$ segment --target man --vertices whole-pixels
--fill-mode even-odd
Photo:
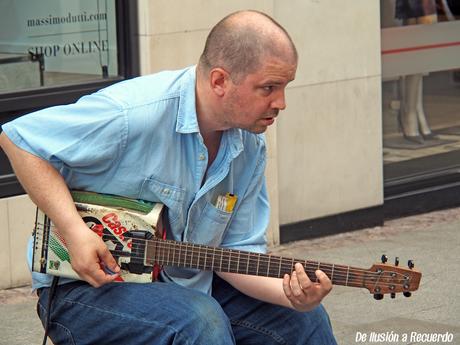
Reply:
[[[55,344],[71,342],[78,344],[252,344],[335,344],[328,317],[320,303],[331,289],[331,281],[322,271],[316,271],[318,282],[311,282],[300,264],[296,265],[295,271],[281,279],[165,267],[158,282],[151,284],[112,283],[116,277],[101,269],[101,264],[118,273],[119,267],[99,237],[87,228],[75,209],[69,189],[86,190],[160,202],[168,207],[169,239],[258,252],[265,251],[265,232],[268,222],[268,204],[264,176],[265,160],[265,142],[262,134],[285,106],[285,87],[294,79],[297,66],[297,51],[287,32],[270,17],[255,11],[241,11],[227,16],[211,30],[198,65],[179,71],[168,71],[119,83],[81,99],[75,104],[42,110],[4,125],[0,143],[7,154],[20,181],[31,198],[53,221],[67,243],[73,268],[85,282],[65,282],[58,287],[51,311],[50,336]],[[42,323],[46,319],[50,277],[33,273],[33,287],[40,290],[38,310]],[[216,198],[229,192],[238,198],[232,213],[216,209]]]

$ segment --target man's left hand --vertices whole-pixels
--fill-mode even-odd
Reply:
[[[320,270],[316,270],[315,274],[317,278],[317,282],[312,282],[307,275],[302,264],[296,262],[295,269],[290,276],[286,274],[283,280],[283,289],[286,296],[294,309],[302,312],[311,310],[318,306],[322,300],[332,289],[332,282],[326,274]]]

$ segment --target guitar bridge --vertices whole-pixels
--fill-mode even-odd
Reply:
[[[121,262],[120,268],[134,274],[140,274],[151,273],[154,267],[145,265],[145,254],[148,241],[154,238],[151,232],[142,230],[132,230],[125,233],[125,237],[131,238],[132,243],[131,250],[129,258],[129,262]]]

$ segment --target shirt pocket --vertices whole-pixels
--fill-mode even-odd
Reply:
[[[171,224],[174,223],[184,215],[183,205],[185,194],[185,190],[182,188],[161,182],[155,178],[144,178],[139,195],[139,199],[155,202],[159,202],[165,205],[168,209],[169,220]]]
[[[199,218],[195,220],[194,225],[188,235],[187,241],[192,242],[206,244],[212,246],[219,246],[221,242],[232,215],[232,213],[221,210],[217,208],[210,202],[207,202]]]

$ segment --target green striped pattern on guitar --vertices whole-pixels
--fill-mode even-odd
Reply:
[[[92,192],[78,191],[72,191],[71,194],[75,202],[98,205],[103,206],[110,207],[114,207],[127,209],[147,214],[152,210],[155,204],[151,202],[140,200],[131,199],[123,197],[105,194],[101,194]]]

